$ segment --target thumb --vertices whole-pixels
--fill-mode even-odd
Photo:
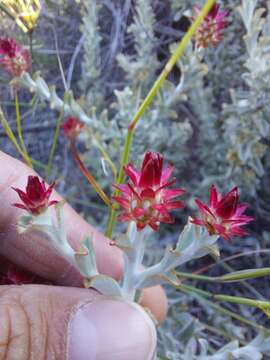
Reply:
[[[20,286],[0,286],[0,359],[25,360],[33,359],[48,360],[52,359],[63,360],[128,360],[150,360],[154,358],[156,343],[156,331],[153,323],[147,314],[139,305],[112,298],[106,298],[93,290],[35,285],[24,285]]]

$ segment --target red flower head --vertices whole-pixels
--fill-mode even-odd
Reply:
[[[31,59],[28,51],[18,44],[14,39],[8,38],[0,38],[0,64],[2,64],[6,71],[14,77],[18,77],[22,75],[23,72],[28,71],[31,67]]]
[[[222,33],[223,29],[228,25],[224,18],[228,15],[228,11],[220,11],[220,5],[215,3],[210,11],[201,24],[197,31],[195,35],[195,42],[198,47],[203,48],[214,47],[221,41],[222,37]],[[196,7],[194,8],[196,15],[200,14],[200,8]]]
[[[59,202],[55,200],[49,201],[54,185],[54,184],[50,185],[47,190],[44,181],[40,181],[37,176],[29,176],[28,181],[25,192],[17,188],[13,188],[18,194],[23,204],[19,203],[12,204],[15,206],[22,209],[26,210],[34,215],[38,215],[44,212],[49,206],[54,205]]]
[[[255,219],[249,216],[243,215],[248,206],[247,204],[239,203],[239,196],[237,187],[234,188],[224,196],[217,192],[215,185],[212,185],[210,192],[210,203],[208,207],[198,199],[195,200],[202,216],[201,219],[193,218],[192,222],[198,225],[205,226],[210,235],[217,234],[227,240],[231,240],[231,236],[243,236],[248,234],[246,230],[241,227]]]
[[[124,210],[118,219],[121,221],[136,221],[138,229],[142,229],[148,225],[154,230],[158,230],[159,222],[170,223],[174,222],[169,212],[175,209],[181,208],[185,205],[180,201],[174,201],[172,199],[183,194],[186,191],[182,189],[168,189],[169,186],[175,183],[175,179],[168,181],[172,173],[174,167],[171,165],[163,169],[163,157],[159,153],[147,152],[144,157],[144,160],[140,171],[136,171],[132,164],[128,164],[125,168],[125,173],[130,179],[132,183],[116,185],[114,186],[122,192],[122,196],[115,196],[114,199]]]
[[[85,125],[78,119],[75,117],[70,117],[65,120],[65,121],[61,126],[61,127],[63,130],[66,137],[70,139],[73,139],[77,137],[83,129]]]

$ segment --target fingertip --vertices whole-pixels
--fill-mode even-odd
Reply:
[[[68,355],[69,360],[99,359],[106,360],[135,360],[139,359],[144,360],[152,360],[154,356],[156,347],[156,331],[153,322],[145,311],[137,304],[115,299],[105,298],[100,301],[84,305],[77,309],[69,324]]]
[[[10,187],[24,188],[26,184],[28,176],[35,174],[34,171],[21,162],[0,151],[0,175],[1,179],[0,190],[1,195],[0,212],[0,223],[2,231],[0,235],[1,243],[0,253],[18,265],[27,269],[27,270],[53,281],[60,285],[81,285],[82,279],[77,270],[70,267],[68,263],[57,254],[47,243],[46,239],[40,234],[35,233],[25,236],[17,234],[15,225],[22,211],[12,206],[17,200],[17,195]],[[92,236],[97,262],[98,270],[102,273],[117,279],[121,277],[123,266],[123,257],[119,249],[109,245],[109,240],[95,229],[77,214],[75,210],[66,203],[64,206],[64,215],[69,242],[75,251],[78,249],[82,240],[87,236]],[[51,196],[52,200],[62,200],[61,196],[54,190]]]
[[[143,289],[140,300],[140,303],[144,308],[149,309],[152,314],[159,324],[161,324],[165,321],[168,311],[168,300],[164,289],[160,286],[153,286],[155,287],[151,287]]]

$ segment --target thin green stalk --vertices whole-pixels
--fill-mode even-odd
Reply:
[[[46,171],[46,180],[47,182],[51,173],[52,168],[52,164],[54,157],[56,149],[60,131],[61,124],[62,118],[63,120],[64,113],[63,109],[62,109],[57,119],[56,126],[54,134],[52,146],[50,152],[47,166]]]
[[[199,275],[194,273],[188,273],[176,271],[175,274],[179,277],[181,281],[185,279],[188,279],[202,281],[215,282],[218,280],[214,277],[207,276],[203,275]]]
[[[260,299],[264,299],[264,296],[259,293],[253,286],[245,281],[242,282],[242,283],[244,287],[245,287],[250,291],[256,296],[260,298]],[[226,263],[221,263],[221,266],[227,271],[234,271],[234,270],[231,266]],[[216,259],[215,260],[216,262]]]
[[[210,300],[210,299],[214,299],[214,296],[217,296],[208,291],[202,290],[197,288],[190,285],[186,285],[182,284],[178,286],[179,290],[187,294],[194,294],[204,300],[204,302],[219,312],[231,317],[232,318],[250,326],[260,331],[262,331],[268,335],[270,335],[270,330],[261,325],[249,320],[246,318],[229,310]],[[217,295],[220,296],[224,296],[222,295]]]
[[[266,268],[251,269],[236,271],[217,277],[217,280],[224,282],[243,281],[243,280],[254,279],[259,277],[263,277],[269,275],[270,275],[270,267],[264,267]],[[229,268],[230,270],[234,270],[230,267]]]
[[[182,291],[190,293],[194,293],[204,298],[210,298],[212,297],[212,293],[208,291],[197,288],[195,286],[183,284],[181,284],[176,287]]]
[[[237,254],[218,261],[213,257],[215,261],[213,264],[206,266],[198,271],[196,274],[197,275],[210,269],[217,265],[221,266],[226,270],[232,272],[232,273],[224,275],[220,277],[220,281],[226,282],[227,280],[231,281],[238,280],[242,279],[242,284],[256,296],[263,300],[264,298],[253,286],[245,281],[246,280],[263,276],[269,275],[270,268],[252,269],[241,271],[234,271],[234,269],[225,262],[244,256],[263,253],[269,253],[270,250],[262,249],[264,250],[249,251],[249,252]],[[249,272],[249,274],[246,273]]]
[[[127,136],[125,141],[124,148],[121,160],[120,168],[117,180],[118,184],[124,181],[124,166],[127,164],[134,131],[136,126],[138,122],[154,99],[157,94],[162,86],[168,75],[171,71],[184,52],[186,47],[195,33],[198,28],[211,9],[214,4],[216,0],[207,0],[203,8],[198,16],[191,26],[190,28],[181,41],[179,45],[168,61],[163,70],[154,84],[133,118],[128,128]],[[107,227],[106,234],[111,239],[116,219],[116,211],[112,208],[109,218]],[[117,195],[119,191],[115,191],[115,195]]]
[[[7,136],[18,152],[22,157],[27,164],[29,160],[26,156],[24,152],[20,147],[13,132],[12,131],[5,117],[1,108],[0,106],[0,122],[1,122],[5,132]]]
[[[127,164],[129,155],[129,150],[132,142],[132,138],[133,134],[132,135],[133,129],[132,131],[129,127],[127,136],[125,141],[124,150],[121,161],[121,167],[117,180],[117,184],[119,184],[123,181],[124,177],[123,167]],[[116,220],[117,213],[115,209],[110,210],[110,215],[107,227],[106,234],[107,237],[110,238],[112,237],[113,230]],[[114,195],[118,195],[120,191],[116,190],[114,194]]]
[[[200,295],[207,298],[211,298],[220,301],[229,302],[241,305],[245,305],[258,308],[264,310],[270,309],[270,302],[268,301],[264,301],[253,299],[241,297],[224,295],[222,294],[214,294],[208,291],[203,290],[187,285],[180,284],[180,289],[182,286],[191,288],[193,292],[195,292]]]
[[[222,294],[216,294],[218,295],[213,295],[213,298],[219,301],[229,302],[232,303],[254,307],[261,309],[267,310],[268,308],[270,311],[270,302],[268,301],[264,301],[253,299],[241,297],[224,295]]]
[[[185,279],[189,279],[201,281],[216,282],[232,282],[239,281],[243,282],[245,280],[254,279],[256,278],[265,276],[270,275],[270,269],[268,266],[267,268],[251,269],[236,271],[231,272],[221,276],[213,277],[202,275],[194,273],[188,273],[176,271],[176,275],[182,280]]]
[[[205,272],[208,271],[214,267],[219,266],[223,266],[223,264],[241,257],[255,255],[264,254],[268,254],[270,253],[270,249],[260,249],[258,250],[247,251],[245,252],[239,253],[226,257],[221,260],[219,259],[217,262],[216,258],[212,258],[216,261],[215,262],[201,268],[197,271],[196,270],[196,274],[200,274]]]
[[[20,146],[25,155],[24,158],[29,167],[33,167],[31,160],[29,156],[23,139],[21,123],[20,106],[17,91],[15,91],[15,104],[16,114],[17,132],[19,140]]]
[[[39,168],[46,171],[47,169],[47,164],[45,164],[39,161],[32,158],[31,159],[32,163],[38,168]]]

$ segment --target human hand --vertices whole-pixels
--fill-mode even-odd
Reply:
[[[154,355],[156,343],[156,335],[153,322],[143,309],[138,305],[106,297],[91,289],[85,289],[77,288],[82,282],[80,274],[50,248],[44,238],[36,234],[18,235],[15,224],[22,211],[10,205],[18,200],[15,192],[11,191],[11,186],[22,188],[26,185],[27,177],[34,172],[20,162],[5,154],[0,152],[0,254],[14,263],[60,286],[32,285],[14,286],[6,285],[0,286],[0,359],[17,360],[42,359],[108,360],[151,360]],[[109,246],[108,240],[89,225],[67,204],[64,207],[68,234],[70,243],[76,249],[83,237],[88,234],[93,234],[93,241],[98,267],[100,272],[117,278],[121,277],[123,265],[122,255],[119,249]],[[141,305],[149,309],[160,323],[166,317],[167,305],[166,296],[160,287],[154,287],[143,290]],[[57,200],[61,198],[55,192],[52,197]]]

